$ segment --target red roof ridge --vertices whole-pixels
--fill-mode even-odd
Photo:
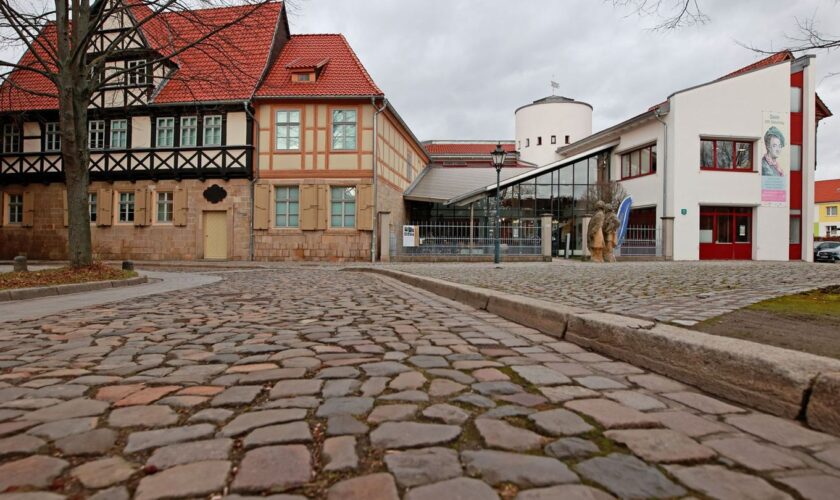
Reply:
[[[779,63],[795,59],[795,57],[790,50],[784,50],[770,55],[762,59],[741,68],[715,80],[718,81],[726,79]]]
[[[339,34],[340,38],[346,46],[350,53],[352,57],[358,65],[362,72],[364,76],[370,84],[377,92],[380,95],[384,95],[384,93],[375,83],[365,67],[362,63],[353,49],[343,34]]]
[[[249,7],[262,8],[266,6],[285,3],[281,0],[279,1],[270,0],[262,1],[258,4],[248,3],[237,5],[230,5],[211,7],[193,8],[162,13],[164,15],[177,14],[183,12],[205,12],[214,10],[237,9]]]

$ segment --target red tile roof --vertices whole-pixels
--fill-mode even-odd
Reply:
[[[374,82],[342,34],[310,34],[308,35],[293,35],[290,40],[284,47],[280,55],[256,93],[256,97],[321,96],[380,96],[384,95]],[[302,58],[307,64],[322,61],[326,58],[330,59],[322,68],[316,81],[302,82],[292,82],[290,70],[299,65]]]
[[[766,67],[786,61],[795,59],[794,55],[789,51],[781,51],[737,70],[726,75],[717,80],[722,80],[743,74],[752,71]]]
[[[312,69],[319,68],[327,64],[330,59],[321,57],[300,57],[286,64],[285,67],[290,70],[303,69]]]
[[[496,143],[468,143],[464,142],[450,143],[442,143],[431,142],[423,144],[430,155],[488,155],[495,150]],[[516,148],[514,142],[503,142],[502,147],[507,153],[515,152]]]
[[[132,5],[131,12],[141,27],[144,36],[152,47],[163,55],[168,56],[205,37],[200,43],[177,54],[173,59],[179,68],[155,97],[154,103],[205,102],[210,101],[247,100],[252,96],[261,76],[265,70],[277,26],[283,7],[282,2],[272,2],[254,5],[172,12],[156,15],[138,0],[125,0]],[[57,108],[56,90],[55,85],[46,77],[36,72],[16,70],[0,88],[0,111],[15,111]],[[49,23],[39,36],[47,43],[56,39],[55,26]],[[18,65],[34,66],[38,63],[35,54],[26,52]],[[37,42],[36,47],[45,45]]]
[[[815,183],[815,202],[820,203],[840,201],[840,179],[817,181]]]

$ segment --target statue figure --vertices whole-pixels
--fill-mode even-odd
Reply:
[[[608,262],[615,262],[615,258],[614,251],[618,243],[618,231],[621,223],[613,207],[611,205],[605,217],[604,228],[604,260]]]
[[[603,231],[605,219],[605,203],[599,200],[596,204],[596,211],[589,223],[587,234],[587,239],[588,245],[591,255],[592,262],[604,262],[603,256],[604,248],[604,233]]]

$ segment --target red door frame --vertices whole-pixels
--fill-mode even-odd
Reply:
[[[700,260],[752,260],[753,220],[753,209],[749,207],[715,207],[701,206],[700,211],[701,222],[704,216],[713,217],[713,243],[700,243]],[[750,223],[747,233],[750,242],[737,242],[737,218],[746,217]],[[730,219],[730,243],[719,243],[719,221],[722,217]]]

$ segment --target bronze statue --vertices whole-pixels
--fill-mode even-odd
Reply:
[[[604,246],[605,240],[604,236],[605,208],[605,203],[599,200],[596,204],[596,211],[590,220],[587,232],[587,239],[588,245],[591,255],[592,262],[604,262]]]
[[[618,243],[618,231],[621,223],[615,211],[611,205],[605,217],[604,230],[604,260],[608,262],[615,262],[615,258],[614,251]]]

